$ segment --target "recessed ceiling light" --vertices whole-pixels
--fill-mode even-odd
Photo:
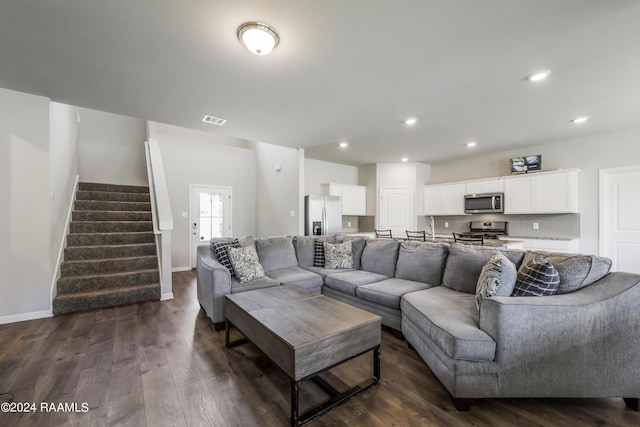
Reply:
[[[415,118],[409,118],[405,120],[405,124],[410,125],[412,125],[416,123],[417,121],[417,119]]]
[[[537,71],[531,74],[526,77],[526,80],[533,82],[536,82],[541,81],[545,79],[550,75],[551,71],[549,70],[540,70],[542,71]]]
[[[583,116],[581,117],[577,117],[571,120],[572,123],[577,124],[581,124],[586,122],[590,118],[587,116]]]
[[[340,142],[339,146],[342,148],[344,148],[348,147],[349,143],[347,142]]]
[[[466,143],[466,146],[472,148],[470,147],[474,147],[478,144],[477,143],[476,141],[468,141],[470,142]]]
[[[400,160],[403,162],[407,162],[409,159],[406,157],[404,157]]]

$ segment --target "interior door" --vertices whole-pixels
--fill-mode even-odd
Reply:
[[[379,229],[391,229],[393,237],[402,237],[406,235],[405,231],[414,229],[412,221],[413,204],[412,191],[411,187],[380,187],[380,192]]]
[[[212,237],[228,237],[232,236],[231,222],[231,187],[219,187],[197,186],[191,185],[191,194],[190,230],[191,244],[191,267],[196,268],[196,260],[197,246],[208,243]]]
[[[640,166],[601,170],[600,175],[600,255],[611,258],[613,262],[612,271],[622,271],[636,273],[640,273],[640,217],[638,213],[640,209]]]

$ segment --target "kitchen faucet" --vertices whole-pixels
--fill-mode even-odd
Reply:
[[[434,218],[435,217],[431,216],[429,218],[429,227],[432,241],[435,241],[435,223]]]

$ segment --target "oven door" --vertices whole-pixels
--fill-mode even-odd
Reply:
[[[486,193],[482,194],[473,194],[465,195],[464,206],[464,213],[499,213],[503,212],[503,193]]]

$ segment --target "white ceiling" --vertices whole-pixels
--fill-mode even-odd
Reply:
[[[366,0],[248,0],[130,1],[98,0],[3,0],[0,4],[0,87],[46,96],[60,102],[252,140],[305,149],[307,157],[355,165],[398,160],[404,155],[412,161],[433,163],[537,143],[555,141],[640,125],[640,0]],[[278,30],[282,41],[270,56],[250,54],[236,39],[236,27],[249,20],[264,21]],[[553,70],[548,80],[534,85],[523,77],[537,69]],[[223,128],[200,122],[205,113],[227,119]],[[585,125],[572,125],[568,120],[579,115],[592,116]],[[413,126],[404,125],[403,119],[413,116],[420,120]],[[470,150],[463,145],[470,140],[478,140],[478,147]],[[339,141],[351,142],[347,150],[338,149]]]

